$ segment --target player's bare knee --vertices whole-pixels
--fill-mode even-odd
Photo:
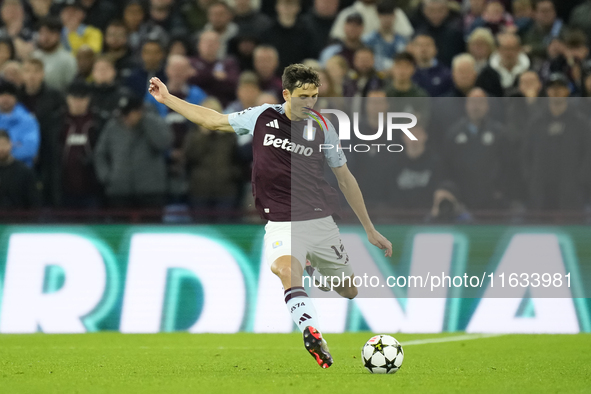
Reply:
[[[290,256],[282,256],[273,262],[271,266],[272,272],[282,280],[290,280],[295,278],[293,277],[301,277],[302,273],[303,273],[298,261]]]

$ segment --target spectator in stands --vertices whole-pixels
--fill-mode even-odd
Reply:
[[[570,16],[569,25],[573,28],[580,29],[586,33],[588,41],[591,42],[591,0],[586,0],[581,4],[574,8]]]
[[[145,98],[146,102],[156,107],[157,111],[170,127],[173,133],[173,140],[172,149],[169,155],[167,163],[168,167],[168,195],[176,202],[183,200],[187,192],[186,176],[185,169],[185,160],[182,148],[188,132],[192,126],[191,122],[176,113],[163,104],[159,103],[147,92]],[[200,105],[205,99],[207,95],[202,89],[197,86],[188,84],[188,82],[195,72],[186,56],[174,55],[168,58],[165,70],[167,87],[172,94],[192,104]]]
[[[477,72],[479,73],[489,65],[490,56],[497,50],[494,36],[489,29],[480,27],[474,30],[468,37],[467,41],[468,47],[468,52],[475,58]]]
[[[97,115],[95,121],[99,130],[114,116],[117,109],[119,100],[123,97],[127,90],[116,82],[116,71],[115,67],[109,58],[105,57],[100,57],[94,63],[92,71],[92,78],[93,82],[91,92],[91,104],[90,102],[91,111]]]
[[[314,51],[316,59],[318,57],[322,49],[326,47],[329,43],[329,34],[336,18],[339,7],[339,0],[314,0],[313,6],[302,18],[303,23],[305,23],[311,32],[314,39],[315,50]]]
[[[86,10],[82,5],[80,0],[68,0],[60,13],[60,17],[64,28],[61,39],[62,44],[66,50],[71,51],[75,56],[81,46],[86,45],[92,49],[96,53],[102,52],[103,38],[102,31],[95,27],[83,24],[86,16]]]
[[[185,152],[189,174],[189,190],[191,204],[194,209],[198,211],[198,219],[209,221],[216,217],[224,220],[228,218],[236,206],[236,198],[238,194],[238,181],[241,173],[240,164],[237,158],[237,139],[235,134],[208,130],[200,126],[189,134],[185,148]],[[222,110],[220,103],[214,99],[207,99],[204,103],[205,107],[218,111]]]
[[[539,99],[543,92],[543,86],[537,73],[533,71],[525,71],[519,78],[517,90],[512,93],[510,99],[505,102],[506,112],[506,127],[504,133],[508,142],[506,149],[506,160],[507,168],[511,168],[514,170],[506,172],[506,178],[505,182],[507,186],[508,198],[515,204],[517,201],[522,207],[527,199],[527,186],[524,179],[523,168],[523,158],[524,144],[526,143],[527,131],[531,122],[538,114],[547,110],[547,99]]]
[[[415,28],[418,33],[428,34],[434,38],[438,52],[438,59],[445,65],[449,67],[454,57],[458,54],[463,52],[465,47],[463,32],[461,26],[461,18],[456,14],[450,12],[448,0],[423,0],[419,13],[415,21]]]
[[[363,43],[361,39],[363,31],[363,19],[361,14],[351,14],[346,18],[344,27],[345,33],[344,39],[325,48],[321,53],[319,59],[322,67],[326,67],[327,60],[336,55],[341,56],[347,60],[349,67],[353,67],[353,58],[356,50],[362,47]]]
[[[0,129],[8,131],[12,145],[12,156],[21,161],[29,167],[32,167],[35,158],[38,152],[40,141],[40,133],[38,123],[34,116],[29,113],[23,105],[18,102],[17,97],[18,92],[15,85],[5,80],[0,80]]]
[[[270,17],[262,13],[257,11],[253,4],[253,0],[234,0],[234,17],[233,21],[238,27],[239,35],[253,37],[259,40],[263,31],[271,26],[272,21]],[[327,0],[328,3],[336,1],[334,0]]]
[[[362,17],[364,29],[362,33],[363,35],[371,33],[372,30],[379,25],[379,19],[376,6],[379,2],[376,0],[356,0],[352,5],[342,10],[338,15],[330,34],[332,38],[341,40],[345,39],[345,24],[348,17],[352,14],[360,14]],[[413,35],[414,29],[405,13],[401,9],[397,8],[395,12],[394,31],[398,34],[408,39]]]
[[[490,97],[501,97],[505,94],[501,84],[499,75],[492,67],[487,66],[478,73],[476,66],[476,62],[473,56],[466,53],[457,56],[454,60],[452,67],[452,78],[454,86],[452,90],[448,95],[454,97],[465,97],[466,93],[475,87],[479,87],[486,91]]]
[[[479,87],[470,91],[465,102],[466,116],[453,126],[446,137],[443,152],[446,171],[450,178],[457,186],[469,210],[502,208],[504,193],[503,181],[505,173],[503,163],[503,150],[506,146],[503,140],[503,125],[498,122],[490,116],[489,103],[486,93]]]
[[[7,62],[15,59],[15,50],[12,39],[8,37],[4,37],[0,36],[0,68]]]
[[[230,41],[228,47],[228,55],[234,57],[238,62],[240,70],[245,71],[249,70],[250,71],[254,70],[253,60],[254,56],[254,51],[258,44],[259,40],[253,35],[239,33],[239,34]]]
[[[143,43],[147,40],[153,39],[160,40],[165,40],[169,37],[164,29],[158,25],[152,22],[146,21],[146,13],[141,0],[129,0],[126,4],[123,10],[123,21],[127,28],[129,34],[128,39],[130,48],[134,54],[140,54]]]
[[[466,97],[467,93],[471,91],[476,85],[478,74],[476,68],[476,62],[472,55],[468,54],[462,54],[455,57],[452,66],[452,78],[454,86],[452,92],[450,92],[450,96],[455,97]]]
[[[463,17],[463,25],[464,31],[468,34],[473,30],[473,26],[475,22],[481,18],[484,12],[488,0],[469,0],[469,7],[467,11]]]
[[[491,56],[490,63],[491,67],[501,76],[501,84],[505,91],[515,86],[517,77],[529,69],[531,64],[521,45],[520,38],[516,34],[510,33],[503,33],[498,36],[498,51]]]
[[[575,95],[580,95],[583,91],[583,80],[585,76],[586,65],[591,63],[589,56],[590,52],[586,35],[581,30],[569,30],[564,35],[563,44],[559,48],[559,54],[552,59],[547,61],[542,68],[541,73],[546,79],[549,74],[559,72],[568,76],[571,83],[571,92]]]
[[[119,10],[114,1],[88,0],[80,0],[81,4],[85,10],[86,16],[84,20],[84,24],[93,26],[103,31],[105,30],[110,21],[112,21],[117,15]]]
[[[238,33],[239,28],[237,24],[233,22],[233,12],[229,5],[225,1],[218,0],[209,5],[207,10],[208,22],[204,27],[204,31],[208,31],[212,30],[219,34],[220,41],[220,47],[218,51],[218,58],[224,58],[228,53],[228,44]]]
[[[433,204],[433,195],[437,187],[444,178],[441,163],[433,148],[427,145],[428,136],[423,126],[419,124],[411,130],[417,141],[412,141],[405,133],[402,137],[402,143],[405,149],[402,153],[395,155],[391,176],[392,180],[389,184],[389,194],[392,207],[400,209],[414,209],[429,210]]]
[[[109,205],[113,208],[160,208],[164,205],[167,185],[167,180],[165,154],[172,146],[172,135],[167,125],[158,115],[147,112],[143,107],[143,98],[132,96],[125,96],[119,102],[121,116],[111,119],[101,133],[95,151],[95,168],[98,179],[104,186]]]
[[[138,66],[131,70],[130,74],[125,81],[125,85],[136,95],[142,97],[146,94],[150,78],[155,76],[159,78],[164,79],[163,65],[166,54],[166,49],[164,44],[161,40],[155,39],[151,39],[142,44],[141,59],[141,66]]]
[[[173,36],[170,41],[169,50],[169,55],[179,55],[184,56],[191,57],[195,56],[196,52],[194,45],[193,40],[187,37],[183,36]]]
[[[157,26],[163,29],[167,34],[167,36],[172,35],[184,35],[188,32],[183,18],[179,11],[176,9],[174,0],[149,0],[148,25]]]
[[[13,59],[16,52],[18,59],[23,59],[29,56],[34,48],[32,43],[34,32],[33,26],[27,26],[25,13],[23,5],[20,0],[4,0],[0,9],[0,14],[3,27],[0,30],[0,37],[11,40]]]
[[[396,4],[392,1],[388,0],[384,0],[378,4],[377,9],[379,20],[379,26],[369,34],[363,37],[364,44],[374,52],[375,58],[375,66],[376,70],[381,71],[389,70],[392,65],[392,61],[395,55],[405,50],[409,40],[395,32],[394,27],[395,14]]]
[[[426,91],[419,87],[413,82],[413,78],[416,68],[416,63],[414,57],[408,52],[400,52],[394,59],[394,63],[392,70],[393,79],[391,85],[386,88],[386,93],[388,97],[429,97]]]
[[[390,181],[385,178],[385,172],[393,168],[393,157],[399,153],[390,154],[382,149],[378,151],[378,146],[372,145],[369,151],[353,151],[347,154],[348,164],[358,180],[360,187],[363,191],[364,197],[368,207],[372,209],[382,209],[390,206],[389,201],[387,183]],[[389,105],[386,93],[382,90],[372,90],[367,93],[367,97],[362,103],[360,110],[361,115],[358,121],[358,128],[361,133],[365,135],[375,134],[380,128],[380,113],[387,113],[389,110]],[[350,141],[351,145],[362,144],[366,144],[367,141],[362,140],[353,132]],[[379,143],[384,141],[384,137],[373,142]],[[375,170],[380,169],[384,171]]]
[[[279,63],[279,56],[277,51],[274,47],[266,45],[259,45],[254,51],[253,62],[254,70],[258,77],[261,91],[268,92],[274,94],[278,99],[282,98],[282,92],[283,90],[281,78],[277,74],[277,70]]]
[[[348,63],[345,58],[339,55],[336,55],[327,60],[325,68],[330,79],[333,89],[337,96],[335,97],[343,97],[343,89],[344,81],[345,77],[349,71],[349,67]]]
[[[23,83],[22,74],[22,66],[21,62],[14,60],[10,60],[5,62],[0,69],[0,77],[14,84],[17,88],[21,88]]]
[[[195,73],[187,57],[179,55],[173,55],[168,57],[166,64],[165,71],[166,81],[169,92],[174,95],[192,104],[199,105],[207,96],[205,92],[197,86],[187,83]],[[171,110],[163,104],[159,103],[147,92],[145,96],[147,102],[155,107],[160,115],[175,129],[174,124],[180,123],[184,124],[183,128],[187,128],[188,124],[186,119],[179,119],[175,112]],[[183,138],[180,138],[181,142],[184,138],[185,129],[183,133]]]
[[[26,14],[27,14],[25,19],[28,27],[32,30],[38,27],[41,21],[51,15],[50,11],[51,11],[53,0],[30,0],[24,3]]]
[[[498,34],[502,32],[515,32],[517,31],[511,14],[507,13],[505,7],[501,1],[497,0],[490,0],[486,5],[483,13],[480,18],[476,19],[469,30],[470,34],[474,29],[482,27],[490,30],[494,34]]]
[[[354,63],[354,67],[346,77],[344,81],[343,92],[345,97],[366,97],[368,92],[374,90],[380,90],[383,86],[383,75],[375,70],[374,63],[375,65],[374,55],[371,49],[362,47],[355,52],[353,63]]]
[[[60,135],[61,160],[60,164],[61,174],[61,196],[62,206],[69,208],[84,209],[100,207],[100,185],[96,177],[94,167],[94,151],[100,131],[94,115],[90,109],[91,95],[91,87],[84,81],[75,81],[69,88],[66,96],[67,110]]]
[[[416,69],[413,78],[414,83],[419,87],[425,90],[429,96],[436,97],[440,97],[446,95],[452,88],[453,84],[450,69],[437,60],[437,50],[435,42],[431,36],[423,34],[418,34],[413,40],[409,48],[416,61]]]
[[[96,53],[87,45],[85,44],[79,48],[76,54],[76,59],[78,72],[76,76],[76,79],[85,81],[90,83],[92,79],[92,70],[96,57]]]
[[[530,208],[536,210],[574,210],[583,208],[584,200],[584,184],[588,184],[588,135],[589,123],[568,100],[570,93],[568,78],[563,74],[555,73],[549,78],[546,88],[549,99],[547,101],[547,110],[540,111],[529,127],[523,155],[526,180],[528,184]]]
[[[210,4],[217,0],[189,0],[183,5],[182,10],[182,14],[190,31],[201,31],[207,22],[207,10]]]
[[[237,99],[224,109],[224,113],[228,114],[235,112],[239,112],[245,109],[256,106],[257,100],[261,92],[257,75],[255,73],[248,71],[244,71],[240,76],[236,95]]]
[[[546,49],[553,39],[560,37],[563,29],[563,21],[557,17],[555,6],[552,0],[535,0],[534,5],[534,24],[524,33],[523,38],[524,49],[526,53],[535,59],[545,58],[546,54]]]
[[[70,84],[76,75],[77,71],[76,61],[72,54],[63,47],[60,41],[62,30],[62,25],[58,18],[50,17],[41,21],[38,33],[37,48],[32,55],[42,60],[44,64],[45,76],[45,81],[49,87],[56,89],[63,92]]]
[[[27,210],[36,208],[40,206],[40,199],[38,190],[36,186],[35,176],[32,170],[23,163],[15,159],[11,153],[15,149],[12,145],[10,135],[6,130],[0,129],[0,209],[5,212],[13,210]]]
[[[195,75],[191,78],[190,83],[200,87],[209,95],[216,97],[223,105],[227,105],[235,99],[235,91],[240,71],[237,63],[232,57],[218,58],[220,43],[220,39],[219,34],[213,31],[208,31],[201,34],[198,43],[198,56],[192,59],[191,63],[195,71]]]
[[[531,27],[534,23],[533,16],[534,14],[531,0],[513,0],[512,6],[515,25],[518,29],[517,33],[522,37]]]
[[[108,25],[105,32],[105,42],[103,55],[109,58],[114,63],[118,76],[124,79],[129,75],[132,69],[136,66],[136,62],[128,43],[128,31],[126,26],[121,20],[113,20]]]
[[[40,143],[38,156],[36,162],[36,171],[43,186],[43,200],[45,205],[54,206],[58,203],[59,192],[58,171],[60,160],[58,148],[58,140],[66,104],[64,98],[60,92],[47,86],[44,80],[44,66],[40,59],[33,58],[23,61],[23,85],[19,95],[22,103],[36,118],[39,123],[40,135]]]
[[[262,43],[268,44],[276,48],[279,54],[279,66],[281,70],[291,64],[300,62],[304,59],[311,58],[315,56],[313,44],[315,38],[312,36],[312,32],[302,23],[298,17],[301,10],[300,0],[277,0],[276,5],[277,18],[270,27],[263,32],[261,37]]]

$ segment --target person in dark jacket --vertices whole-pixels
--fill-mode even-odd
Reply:
[[[237,153],[238,147],[236,134],[208,130],[202,127],[193,129],[188,135],[184,149],[189,176],[189,197],[191,205],[197,212],[197,221],[229,220],[236,205],[239,191],[238,187],[242,172]],[[202,103],[204,107],[219,111],[223,110],[218,100],[209,97]]]
[[[502,208],[504,195],[503,181],[504,177],[503,152],[504,144],[503,125],[491,117],[488,97],[482,89],[476,88],[471,91],[465,101],[466,115],[451,128],[445,140],[443,152],[446,171],[450,178],[457,186],[467,207],[472,210]]]
[[[64,125],[60,135],[61,159],[61,181],[62,191],[61,200],[64,207],[81,209],[96,208],[100,205],[101,190],[94,169],[94,151],[98,139],[99,131],[97,117],[91,110],[90,106],[91,98],[91,87],[84,82],[76,81],[69,88],[66,97],[68,111],[64,119]]]
[[[109,204],[112,208],[161,208],[164,204],[167,185],[166,162],[166,155],[172,145],[172,134],[165,122],[159,115],[146,112],[143,106],[143,98],[131,95],[122,97],[118,102],[121,115],[110,120],[102,131],[95,152],[95,169],[100,182],[104,185]]]
[[[588,182],[589,135],[589,123],[568,99],[570,93],[568,77],[563,74],[552,74],[547,83],[547,110],[542,112],[529,124],[526,143],[524,145],[524,164],[525,176],[529,191],[529,207],[534,210],[582,210],[585,200],[585,186]]]
[[[113,117],[118,105],[119,99],[129,92],[129,89],[121,86],[116,82],[116,68],[110,59],[106,57],[100,57],[95,62],[93,66],[92,73],[93,84],[91,94],[91,106],[92,112],[96,113],[99,117],[97,125],[99,130]]]
[[[153,77],[164,78],[164,72],[163,67],[166,54],[166,50],[165,46],[161,40],[155,38],[153,39],[149,39],[141,46],[141,65],[131,70],[130,73],[125,80],[125,85],[136,95],[142,97],[147,93],[148,81]]]
[[[36,186],[35,176],[32,170],[23,163],[15,159],[11,154],[12,148],[10,137],[7,131],[0,129],[0,210],[6,211],[13,210],[27,210],[39,207],[40,203],[40,198],[38,190]]]
[[[293,63],[297,63],[307,58],[312,58],[316,55],[313,46],[314,38],[308,28],[298,18],[301,8],[300,0],[278,0],[276,4],[277,18],[270,27],[262,32],[261,37],[262,42],[273,46],[278,50],[279,54],[280,70]]]
[[[433,148],[427,146],[426,142],[428,138],[426,131],[422,125],[419,124],[411,130],[417,141],[412,141],[404,134],[402,140],[404,151],[394,156],[394,163],[392,167],[392,180],[389,184],[389,199],[392,207],[399,209],[418,209],[428,211],[433,205],[433,195],[437,187],[444,177],[440,160]]]
[[[59,197],[59,177],[60,159],[58,143],[58,139],[63,123],[63,115],[66,109],[66,104],[62,93],[47,86],[44,80],[44,64],[40,59],[30,58],[23,62],[22,70],[23,78],[23,86],[19,93],[21,103],[36,117],[39,123],[40,135],[40,142],[39,153],[35,164],[37,175],[43,186],[42,194],[44,206],[57,206]]]

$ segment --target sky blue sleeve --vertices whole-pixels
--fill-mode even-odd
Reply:
[[[257,120],[261,113],[272,105],[266,104],[263,105],[249,108],[239,112],[235,112],[228,115],[228,120],[230,124],[236,133],[240,135],[249,134],[253,135],[254,128]]]
[[[346,157],[344,153],[341,148],[339,137],[332,123],[327,120],[328,129],[325,133],[325,144],[332,145],[332,148],[328,149],[323,149],[328,164],[331,168],[335,168],[343,166],[347,161]]]

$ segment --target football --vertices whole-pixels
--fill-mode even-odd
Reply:
[[[376,335],[369,339],[363,347],[361,351],[362,361],[365,367],[370,373],[383,374],[392,374],[398,371],[402,364],[404,356],[402,347],[398,341],[393,337],[388,335]]]

